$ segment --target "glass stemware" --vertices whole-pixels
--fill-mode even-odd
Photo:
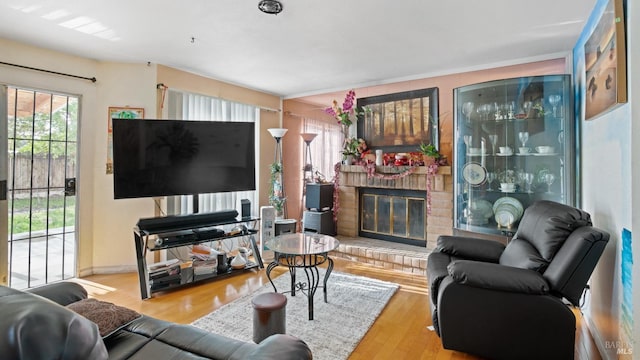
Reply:
[[[488,137],[491,144],[492,150],[492,154],[495,155],[496,153],[497,138],[498,138],[497,134],[489,134]]]
[[[524,191],[526,182],[525,178],[525,174],[526,174],[522,169],[518,169],[516,173],[518,181],[517,183],[520,190],[523,191]]]
[[[515,103],[516,102],[512,101],[507,104],[507,119],[513,119],[515,116]]]
[[[548,96],[548,100],[549,102],[552,106],[553,112],[553,116],[556,117],[557,117],[557,106],[560,102],[562,99],[561,95],[557,94],[553,94]]]
[[[532,193],[531,188],[533,181],[535,177],[533,173],[525,173],[524,176],[524,178],[526,186],[526,192],[528,193]]]
[[[519,132],[518,135],[518,137],[521,143],[522,143],[522,147],[526,147],[526,144],[529,138],[529,133],[527,132]]]
[[[492,106],[492,108],[494,112],[494,118],[495,120],[499,120],[503,119],[503,110],[504,112],[503,105],[501,104],[496,103],[498,102],[494,102]]]
[[[476,110],[482,120],[488,120],[489,112],[490,114],[492,110],[492,106],[489,104],[483,104],[479,106],[478,106],[477,110]]]
[[[464,135],[463,138],[464,142],[466,146],[466,151],[469,152],[469,149],[472,145],[472,135]]]
[[[472,119],[470,117],[474,110],[475,106],[476,105],[472,102],[464,102],[462,106],[462,112],[466,117],[468,122],[469,121]]]
[[[497,177],[497,174],[494,172],[488,172],[487,175],[487,182],[488,186],[487,190],[491,191],[492,190],[492,185],[493,181],[495,181]]]
[[[522,107],[524,112],[525,118],[528,118],[529,114],[529,110],[530,111],[532,106],[532,102],[530,101],[524,101]]]
[[[555,175],[551,173],[548,173],[544,175],[544,180],[548,187],[547,193],[549,194],[553,193],[551,191],[551,185],[554,183],[555,179]]]

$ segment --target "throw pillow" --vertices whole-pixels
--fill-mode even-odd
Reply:
[[[98,325],[99,331],[102,338],[106,338],[125,326],[142,315],[130,309],[110,303],[90,298],[78,301],[66,306],[71,310],[83,316]]]

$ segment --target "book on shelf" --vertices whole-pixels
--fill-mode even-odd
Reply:
[[[158,268],[152,271],[150,269],[149,274],[149,278],[151,279],[155,279],[162,278],[167,276],[179,274],[181,270],[181,267],[179,263],[176,263],[168,267],[166,267]]]
[[[155,279],[150,279],[150,284],[153,288],[153,286],[158,286],[164,284],[169,284],[178,283],[178,285],[181,281],[181,275],[182,274],[178,273],[176,274],[167,276]]]
[[[212,259],[208,260],[194,260],[192,265],[194,275],[199,275],[212,274],[217,272],[217,259]]]
[[[172,266],[179,263],[181,261],[178,259],[170,259],[161,262],[157,262],[149,265],[148,266],[149,271],[152,271]]]

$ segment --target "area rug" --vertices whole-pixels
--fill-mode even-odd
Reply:
[[[297,292],[294,298],[287,292],[286,321],[286,332],[303,340],[308,344],[316,360],[325,360],[347,359],[379,315],[398,288],[397,284],[377,280],[333,271],[328,279],[328,303],[324,302],[322,288],[318,288],[314,298],[314,320],[308,320],[308,301],[306,296]],[[268,283],[253,293],[244,296],[193,322],[193,326],[243,341],[252,341],[253,309],[251,305],[251,299],[258,294],[273,291],[273,287]],[[274,279],[278,292],[290,289],[290,276],[288,272]],[[307,279],[303,270],[298,270],[296,277],[298,281]],[[321,281],[324,276],[324,269],[320,269]]]

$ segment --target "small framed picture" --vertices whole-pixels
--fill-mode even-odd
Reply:
[[[113,148],[112,125],[112,119],[120,118],[129,119],[140,119],[144,118],[144,108],[122,107],[108,107],[108,144],[107,153],[106,174],[113,174]]]
[[[584,29],[574,49],[574,72],[576,76],[576,103],[584,120],[591,120],[627,101],[627,83],[625,33],[625,21],[623,0],[598,0],[593,12]]]

